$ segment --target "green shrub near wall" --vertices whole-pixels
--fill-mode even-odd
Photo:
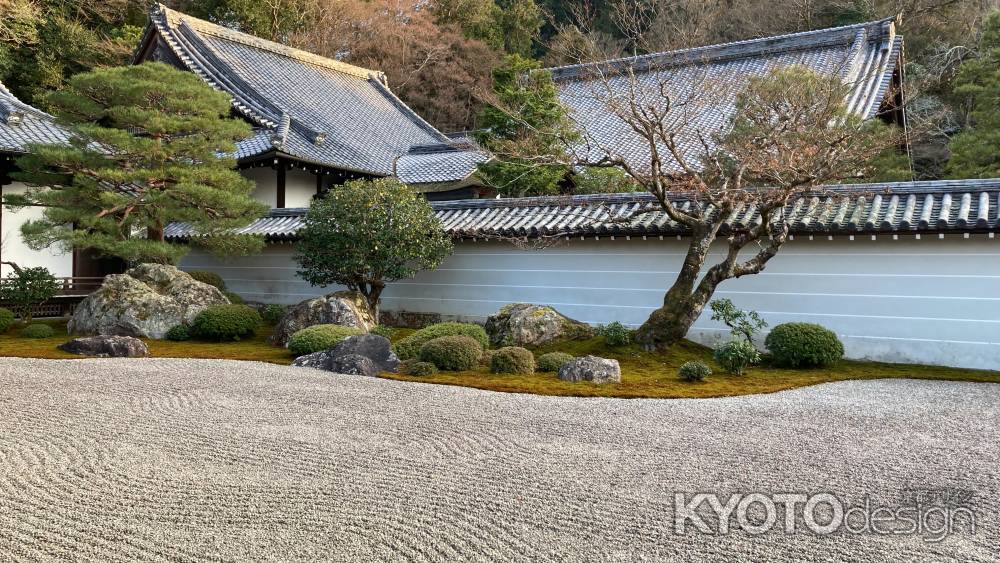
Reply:
[[[0,333],[3,333],[10,329],[10,328],[15,322],[15,317],[13,312],[6,308],[0,308]]]
[[[436,338],[425,343],[420,348],[419,357],[421,361],[433,363],[437,368],[444,370],[459,371],[470,370],[476,367],[482,354],[483,348],[480,342],[471,337],[462,335],[455,335]]]
[[[40,339],[49,338],[55,335],[55,331],[51,326],[44,324],[31,324],[24,328],[20,332],[20,336],[24,338]]]
[[[523,374],[531,374],[535,372],[535,360],[533,354],[524,347],[504,347],[496,350],[492,356],[490,367],[492,373]]]
[[[776,365],[795,368],[802,367],[818,367],[830,365],[840,360],[844,353],[843,345],[835,333],[818,324],[793,322],[777,325],[766,337],[765,344],[771,355],[772,360]]]
[[[288,349],[294,355],[299,356],[327,350],[348,337],[362,334],[362,331],[354,327],[330,324],[309,326],[296,332],[288,340]]]
[[[417,331],[396,343],[395,348],[397,356],[402,360],[410,359],[419,356],[420,348],[428,341],[444,336],[467,336],[476,340],[480,343],[482,348],[488,347],[488,335],[482,326],[470,323],[445,322],[431,325]]]
[[[196,316],[191,327],[191,333],[198,338],[217,341],[236,340],[253,335],[262,322],[260,315],[253,309],[244,305],[232,305],[219,305],[208,307]]]

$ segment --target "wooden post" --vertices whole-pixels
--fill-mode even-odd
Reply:
[[[284,162],[280,161],[279,160],[277,168],[277,183],[276,208],[280,209],[285,207],[286,193],[286,168]]]

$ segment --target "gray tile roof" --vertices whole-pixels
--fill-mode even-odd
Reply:
[[[574,119],[593,140],[626,157],[633,165],[641,169],[649,167],[649,151],[636,133],[607,108],[611,97],[627,96],[617,102],[627,101],[631,85],[636,84],[637,97],[648,103],[663,105],[663,99],[658,90],[660,84],[666,84],[666,91],[675,103],[684,101],[685,107],[674,110],[676,117],[688,123],[681,145],[693,164],[699,152],[695,131],[709,138],[724,127],[733,113],[736,95],[745,87],[748,77],[763,75],[778,66],[803,65],[822,73],[840,76],[851,89],[846,102],[850,111],[867,118],[876,116],[889,89],[902,47],[902,36],[896,34],[893,19],[862,24],[662,53],[589,64],[551,68],[562,102],[568,106]],[[588,156],[596,160],[603,155],[594,147]]]
[[[68,132],[54,123],[52,116],[18,100],[4,85],[0,82],[0,153],[24,153],[27,145],[33,143],[46,144],[66,143],[69,138]]]
[[[853,234],[1000,231],[1000,179],[869,184],[828,187],[818,191],[816,196],[799,198],[786,208],[793,234]],[[514,237],[616,235],[685,235],[686,228],[670,220],[648,193],[631,193],[554,197],[446,201],[431,203],[444,228],[455,238],[507,238]],[[239,232],[263,235],[272,240],[294,240],[301,225],[306,209],[280,209],[255,222]],[[724,228],[744,226],[760,221],[753,208],[739,208],[729,217]],[[168,238],[182,238],[191,233],[184,224],[170,224],[166,231]],[[654,210],[628,220],[620,219],[645,206]],[[678,198],[682,207],[692,205]]]
[[[395,159],[406,160],[411,147],[450,143],[449,139],[417,115],[392,93],[381,73],[358,67],[264,40],[173,11],[160,4],[152,8],[144,45],[156,31],[179,61],[214,87],[232,95],[234,108],[257,126],[257,134],[239,145],[238,158],[248,158],[275,151],[304,162],[381,176],[393,174]],[[403,165],[407,182],[419,183],[463,180],[474,172],[476,157],[453,151],[429,163],[416,159]]]

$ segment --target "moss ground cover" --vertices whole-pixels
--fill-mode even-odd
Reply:
[[[765,362],[752,368],[743,376],[728,375],[713,361],[711,349],[686,341],[662,353],[648,353],[634,345],[609,347],[600,336],[591,339],[556,343],[534,349],[535,357],[548,352],[566,352],[576,356],[591,354],[619,360],[622,370],[622,383],[613,385],[562,382],[551,372],[526,375],[490,373],[487,365],[470,371],[445,372],[417,377],[400,374],[384,374],[389,379],[436,384],[458,385],[496,391],[566,396],[595,396],[633,398],[702,398],[767,393],[827,382],[858,379],[911,378],[1000,383],[1000,372],[917,365],[845,361],[829,367],[812,369],[786,369],[774,367]],[[287,365],[294,359],[287,350],[265,343],[272,329],[262,326],[254,337],[235,342],[222,342],[145,340],[153,357],[247,360]],[[78,356],[59,351],[56,346],[68,340],[64,321],[45,321],[57,331],[52,338],[30,339],[18,337],[16,327],[0,335],[0,356],[83,360]],[[702,361],[713,369],[714,373],[701,382],[688,383],[678,380],[677,370],[685,361]],[[408,329],[395,329],[392,336],[395,342],[414,332]]]

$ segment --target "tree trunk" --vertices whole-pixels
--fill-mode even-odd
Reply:
[[[637,331],[636,340],[647,350],[664,349],[683,339],[691,326],[699,317],[711,294],[704,295],[702,291],[695,291],[695,286],[717,231],[716,227],[706,232],[694,234],[678,276],[665,295],[662,307],[654,311]]]
[[[365,295],[370,310],[376,323],[379,323],[380,309],[380,296],[385,286],[383,282],[373,282],[368,285],[367,291],[362,290],[363,295]]]

